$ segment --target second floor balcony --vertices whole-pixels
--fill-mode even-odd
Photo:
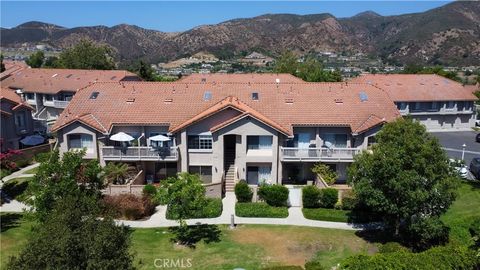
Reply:
[[[70,101],[58,100],[44,100],[43,103],[43,105],[49,107],[53,107],[62,109],[66,108]]]
[[[334,162],[352,162],[354,156],[362,151],[362,149],[356,148],[306,148],[284,147],[280,147],[280,155],[281,161],[294,161],[317,162],[327,162],[329,161]]]
[[[102,155],[104,160],[113,161],[178,161],[178,147],[165,147],[155,148],[146,146],[134,147],[125,147],[105,146],[101,148]]]

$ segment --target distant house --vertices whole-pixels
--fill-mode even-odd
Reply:
[[[435,74],[369,74],[354,78],[350,82],[370,84],[386,91],[397,106],[398,109],[403,116],[408,115],[424,124],[428,130],[432,131],[439,130],[469,130],[475,123],[475,114],[474,103],[477,99],[470,89],[457,82]]]
[[[241,59],[241,62],[247,63],[258,66],[265,66],[270,63],[273,62],[274,59],[257,52],[252,52],[252,53],[248,55]]]
[[[122,70],[96,70],[62,69],[29,68],[24,68],[14,72],[0,82],[4,86],[17,91],[25,101],[33,107],[33,117],[39,124],[34,128],[38,131],[47,131],[49,127],[53,124],[78,90],[91,84],[99,81],[106,82],[137,81],[141,80],[136,74]]]
[[[24,137],[33,134],[33,123],[32,114],[33,108],[22,100],[13,90],[2,87],[0,91],[1,123],[1,134],[0,143],[2,152],[11,149],[18,149],[20,145],[19,141]]]

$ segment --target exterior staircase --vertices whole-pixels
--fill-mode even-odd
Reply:
[[[228,192],[233,192],[234,190],[236,177],[235,156],[235,151],[233,151],[225,150],[224,156],[225,156],[224,164],[225,172],[225,191]]]

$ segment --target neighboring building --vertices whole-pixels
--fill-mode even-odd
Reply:
[[[223,182],[228,190],[232,190],[236,179],[246,179],[249,184],[255,185],[265,181],[279,184],[294,183],[301,184],[314,179],[310,169],[315,162],[324,162],[333,168],[340,176],[340,183],[346,180],[346,169],[355,155],[374,142],[374,136],[384,123],[400,117],[398,110],[387,94],[382,90],[369,84],[341,83],[306,83],[292,76],[283,74],[202,74],[183,78],[179,81],[167,83],[132,82],[120,83],[95,83],[77,92],[66,109],[57,120],[52,129],[58,133],[58,144],[61,152],[84,148],[88,159],[98,158],[103,165],[108,162],[124,162],[136,167],[147,181],[164,179],[181,171],[200,174],[204,183],[217,186],[216,195],[220,195]],[[136,139],[126,144],[110,140],[111,136],[120,132],[126,133]],[[152,141],[152,137],[162,134],[167,141]]]
[[[252,53],[246,56],[240,60],[241,62],[251,64],[257,66],[266,66],[274,61],[274,59],[257,52],[252,52]]]
[[[33,121],[31,112],[34,108],[27,104],[12,90],[2,87],[0,91],[1,123],[1,134],[0,143],[2,152],[11,149],[18,149],[20,145],[19,141],[24,137],[33,134]]]
[[[429,131],[442,130],[470,130],[475,124],[475,115],[474,102],[478,99],[472,94],[472,90],[457,82],[435,74],[368,74],[354,78],[349,82],[360,83],[366,83],[377,87],[386,91],[390,97],[395,103],[398,109],[403,116],[408,115],[424,124]]]
[[[34,108],[33,115],[34,119],[42,125],[36,125],[35,129],[38,131],[43,131],[55,121],[63,110],[67,105],[77,90],[97,81],[113,82],[126,81],[137,81],[141,79],[135,74],[121,70],[94,70],[60,69],[30,68],[25,68],[14,72],[1,81],[2,87],[7,87],[11,89],[18,90],[24,100]]]
[[[4,71],[0,73],[0,81],[8,77],[12,74],[22,69],[27,68],[28,68],[28,66],[25,62],[21,61],[8,60],[4,60],[3,62],[5,66],[5,70]]]

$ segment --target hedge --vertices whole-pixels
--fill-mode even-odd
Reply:
[[[340,222],[348,222],[351,211],[347,210],[330,209],[324,208],[314,208],[316,209],[303,208],[302,211],[303,213],[305,218],[313,220],[329,221]]]
[[[338,190],[333,188],[326,188],[320,190],[320,206],[326,208],[333,208],[337,202],[338,200]]]
[[[241,180],[236,184],[234,189],[236,197],[239,203],[240,202],[250,202],[252,201],[253,193],[248,184],[245,180]]]
[[[288,207],[274,207],[262,202],[258,202],[256,203],[237,203],[235,207],[235,212],[237,216],[242,217],[256,217],[277,218],[284,218],[288,217]]]
[[[474,251],[464,246],[451,246],[439,246],[420,253],[414,253],[407,251],[401,251],[385,253],[381,253],[370,256],[366,255],[359,255],[350,257],[344,260],[341,265],[341,269],[352,270],[377,269],[402,270],[406,269],[417,270],[440,270],[463,269],[474,269],[480,262],[480,258],[476,256]]]
[[[258,191],[259,198],[263,200],[269,205],[278,207],[283,206],[287,206],[287,203],[289,192],[288,188],[284,186],[280,185],[261,185]]]
[[[189,217],[187,217],[188,219],[203,218],[213,218],[218,217],[221,215],[223,206],[222,203],[221,199],[217,198],[206,198],[207,202],[206,206],[198,211],[193,215]],[[175,219],[174,215],[173,217],[171,210],[170,212],[168,207],[167,209],[166,216],[167,219]]]
[[[303,207],[306,208],[316,208],[320,207],[320,193],[321,195],[320,189],[315,186],[307,186],[303,188],[302,189],[302,197]]]
[[[132,194],[120,194],[122,195],[109,196],[105,196],[103,199],[104,206],[106,207],[106,210],[113,214],[114,218],[121,218],[129,220],[135,220],[143,218],[151,215],[154,213],[155,207],[151,200],[148,196],[139,197]]]

